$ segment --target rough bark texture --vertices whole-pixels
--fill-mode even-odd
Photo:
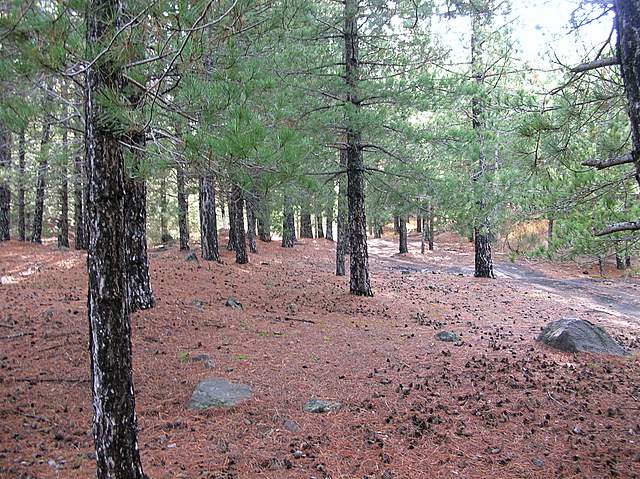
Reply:
[[[85,91],[86,158],[87,162],[89,198],[87,204],[89,224],[88,268],[89,272],[88,311],[90,326],[91,364],[97,473],[97,479],[144,479],[137,442],[137,430],[132,372],[131,332],[127,300],[124,201],[124,164],[122,151],[117,134],[100,120],[106,114],[96,99],[105,88],[118,92],[122,89],[122,73],[107,55],[89,67],[86,72]],[[86,11],[87,57],[92,58],[104,47],[103,42],[112,36],[117,28],[122,9],[119,0],[89,0]]]
[[[399,234],[400,232],[400,227],[399,218],[398,216],[394,216],[394,234]]]
[[[481,277],[494,278],[491,249],[491,228],[486,208],[483,184],[487,182],[483,178],[486,174],[486,158],[483,150],[484,134],[483,104],[480,95],[472,97],[472,126],[476,134],[480,150],[478,162],[478,171],[473,179],[481,185],[476,188],[478,196],[476,200],[479,212],[476,219],[474,240],[475,254],[475,277]],[[481,47],[482,43],[479,37],[479,13],[474,13],[472,19],[471,56],[472,72],[477,85],[480,90],[484,82],[484,71],[481,64],[482,51]]]
[[[322,216],[323,215],[319,214],[316,217],[316,237],[319,238],[324,238],[323,223]]]
[[[6,241],[10,240],[10,208],[11,196],[9,184],[8,175],[11,165],[11,134],[6,126],[0,121],[0,241]]]
[[[365,296],[372,296],[369,277],[366,220],[365,207],[364,169],[361,139],[361,135],[356,122],[348,121],[347,130],[347,186],[349,210],[350,264],[350,294]],[[360,108],[360,104],[357,94],[359,61],[358,44],[358,0],[345,0],[344,36],[345,46],[345,77],[347,89],[347,99],[356,115]]]
[[[398,218],[399,224],[399,231],[400,229],[399,238],[399,253],[401,254],[408,253],[407,238],[407,222],[405,217],[401,216]]]
[[[426,224],[428,243],[428,248],[430,251],[434,251],[434,209],[432,204],[430,203],[428,207],[427,226]]]
[[[249,251],[252,253],[257,253],[257,244],[256,237],[257,239],[256,228],[256,195],[252,193],[248,193],[245,201],[246,205],[247,221],[247,240],[249,247]]]
[[[212,261],[220,261],[217,232],[216,208],[215,193],[212,174],[206,174],[200,178],[199,191],[200,231],[201,241],[202,259]]]
[[[57,224],[58,230],[58,247],[69,248],[69,231],[68,208],[68,169],[67,165],[68,151],[68,131],[66,125],[63,134],[63,147],[65,154],[62,160],[60,168],[59,206],[59,215]]]
[[[295,240],[295,227],[293,207],[290,198],[286,195],[284,199],[283,214],[283,226],[282,243],[282,247],[290,248],[294,246]]]
[[[146,230],[146,185],[143,179],[133,178],[125,172],[125,197],[124,201],[125,215],[127,285],[127,295],[130,311],[149,309],[154,306],[153,292],[150,283],[150,277],[147,251]]]
[[[617,34],[617,54],[621,67],[621,71],[626,94],[632,137],[632,153],[635,165],[636,179],[640,186],[640,0],[615,0],[614,5],[616,16],[615,22]]]
[[[45,193],[46,185],[46,180],[48,172],[48,154],[47,147],[50,140],[50,130],[51,126],[48,116],[44,121],[42,129],[42,133],[40,153],[41,157],[39,162],[37,174],[35,202],[31,241],[37,243],[42,243],[43,219]]]
[[[416,217],[416,232],[421,233],[423,228],[423,217],[421,214],[417,214]]]
[[[82,250],[87,249],[87,245],[85,233],[84,214],[84,203],[83,184],[82,180],[83,174],[83,163],[81,155],[79,153],[74,159],[74,211],[75,233],[75,250]]]
[[[313,230],[312,225],[311,214],[307,211],[303,209],[300,215],[300,238],[313,238]]]
[[[249,262],[247,251],[246,239],[244,223],[244,200],[242,191],[240,186],[234,184],[232,187],[230,197],[230,205],[233,205],[233,213],[230,209],[230,236],[233,230],[233,243],[236,256],[236,264],[245,264]]]
[[[188,196],[186,192],[185,166],[181,161],[177,161],[176,166],[177,193],[178,213],[179,236],[180,250],[186,251],[190,249],[189,244],[190,236],[189,238],[188,215]]]
[[[163,243],[168,243],[174,240],[168,231],[168,213],[167,190],[167,183],[166,178],[162,177],[160,184],[160,219],[161,241]]]
[[[347,215],[348,217],[348,200],[347,195],[346,180],[345,176],[341,174],[338,181],[338,200],[337,223],[336,261],[336,276],[343,276],[346,274],[345,261],[345,256],[348,252],[349,248],[349,237]],[[341,168],[346,168],[347,159],[346,154],[346,150],[340,150],[340,160]]]
[[[235,203],[232,199],[232,193],[230,192],[228,196],[228,203],[227,201],[229,216],[228,220],[229,222],[229,229],[227,246],[226,247],[228,251],[235,251],[236,248],[235,243],[235,235],[234,237],[235,232],[234,228],[235,210]]]
[[[261,242],[271,242],[271,212],[267,201],[264,194],[257,195],[258,204],[256,208],[258,236]]]
[[[18,150],[18,180],[19,184],[18,189],[18,239],[21,241],[26,241],[26,229],[25,206],[25,178],[26,156],[26,128],[22,128],[20,132]]]
[[[334,213],[333,208],[333,204],[327,209],[326,230],[325,236],[327,240],[334,241],[333,232],[333,220],[334,222],[333,213]]]

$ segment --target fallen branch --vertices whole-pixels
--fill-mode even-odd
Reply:
[[[617,232],[626,231],[635,231],[640,230],[640,220],[638,221],[631,221],[612,224],[599,231],[594,232],[595,237],[602,236],[610,234]]]
[[[18,382],[28,382],[39,383],[37,382],[46,383],[86,383],[90,381],[87,379],[77,379],[55,378],[12,378]]]
[[[284,317],[282,318],[286,321],[293,321],[300,322],[304,323],[315,324],[315,321],[306,319],[303,319],[291,317]]]
[[[617,57],[608,57],[599,59],[593,61],[580,64],[574,67],[569,70],[573,73],[580,73],[608,66],[618,65],[619,61]]]
[[[21,333],[14,334],[12,335],[4,336],[0,337],[0,339],[4,340],[7,339],[12,339],[25,336],[30,336],[34,334],[30,332],[23,332]]]
[[[583,166],[594,167],[598,170],[606,169],[607,168],[624,164],[633,163],[634,161],[633,155],[630,153],[621,156],[600,160],[593,160],[595,159],[584,161],[582,164]]]

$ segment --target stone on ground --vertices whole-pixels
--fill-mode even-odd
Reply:
[[[232,297],[229,297],[226,302],[224,306],[230,307],[234,309],[243,309],[243,305],[236,299]]]
[[[203,409],[235,406],[251,398],[252,394],[251,389],[248,385],[231,383],[222,378],[209,378],[199,383],[196,387],[187,405],[187,409]]]
[[[459,340],[459,336],[455,333],[447,331],[441,331],[436,334],[436,338],[441,341],[448,342],[458,342]]]
[[[577,318],[564,318],[550,323],[544,328],[538,337],[538,341],[564,352],[581,352],[600,353],[616,355],[625,355],[626,352],[623,347],[616,342],[603,328],[588,321]]]
[[[311,413],[323,413],[335,411],[339,410],[341,407],[341,403],[337,402],[319,399],[311,399],[304,404],[303,411]]]

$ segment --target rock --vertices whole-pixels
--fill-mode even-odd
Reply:
[[[192,261],[198,262],[198,258],[195,252],[191,251],[193,252],[191,252],[185,256],[185,260],[188,262],[194,262]]]
[[[283,423],[283,427],[288,431],[291,432],[296,433],[301,431],[301,427],[294,421],[290,419],[286,419]]]
[[[385,470],[382,475],[382,479],[393,479],[394,477],[393,473],[389,470]]]
[[[203,362],[205,366],[208,370],[213,368],[215,364],[212,358],[207,354],[197,354],[190,359],[194,362]]]
[[[577,318],[565,318],[550,323],[544,328],[538,337],[537,340],[556,349],[567,352],[585,352],[609,354],[622,356],[627,354],[623,347],[618,344],[603,328],[588,321]]]
[[[539,458],[535,458],[533,459],[532,460],[532,464],[539,468],[543,468],[545,464],[544,460],[543,460]]]
[[[326,400],[318,399],[311,399],[304,404],[303,411],[311,413],[323,413],[335,411],[339,410],[341,407],[341,403]]]
[[[456,333],[451,332],[447,331],[441,331],[436,334],[436,338],[441,341],[448,342],[458,342],[460,338],[459,337]]]
[[[222,378],[209,378],[199,383],[196,387],[187,405],[187,409],[203,409],[235,406],[251,398],[252,394],[251,389],[248,385],[231,383]]]
[[[229,297],[226,302],[224,306],[230,307],[234,309],[243,309],[243,305],[236,299],[232,297]]]

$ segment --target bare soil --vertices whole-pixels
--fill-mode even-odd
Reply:
[[[370,241],[374,298],[350,297],[347,278],[334,276],[334,244],[325,240],[307,240],[290,250],[261,242],[249,265],[236,266],[230,253],[223,251],[225,264],[187,262],[177,248],[151,251],[152,281],[158,306],[132,315],[135,379],[141,450],[145,471],[153,478],[262,478],[405,479],[444,477],[487,478],[640,478],[640,367],[635,353],[625,358],[557,353],[534,342],[544,324],[567,315],[580,316],[602,325],[633,353],[639,348],[640,324],[632,313],[604,311],[566,292],[548,291],[521,278],[478,279],[446,269],[470,265],[468,245],[451,240],[422,258],[414,236],[409,255],[398,256],[393,237]],[[85,256],[79,251],[58,251],[52,243],[39,246],[11,241],[0,246],[0,478],[90,478],[94,473],[91,427],[92,412],[89,373]],[[190,411],[185,406],[197,382],[214,376],[251,385],[254,395],[247,403],[228,410]],[[312,397],[340,401],[342,410],[326,414],[304,413],[303,404]],[[564,267],[527,264],[538,273],[562,279]],[[441,330],[457,332],[463,340],[445,344],[434,337]],[[637,285],[618,278],[609,285],[622,292]],[[242,302],[243,311],[224,306],[230,295]],[[202,352],[212,357],[213,367],[191,359]],[[301,431],[291,432],[284,425],[286,420],[297,422]],[[567,271],[566,280],[582,273]]]

